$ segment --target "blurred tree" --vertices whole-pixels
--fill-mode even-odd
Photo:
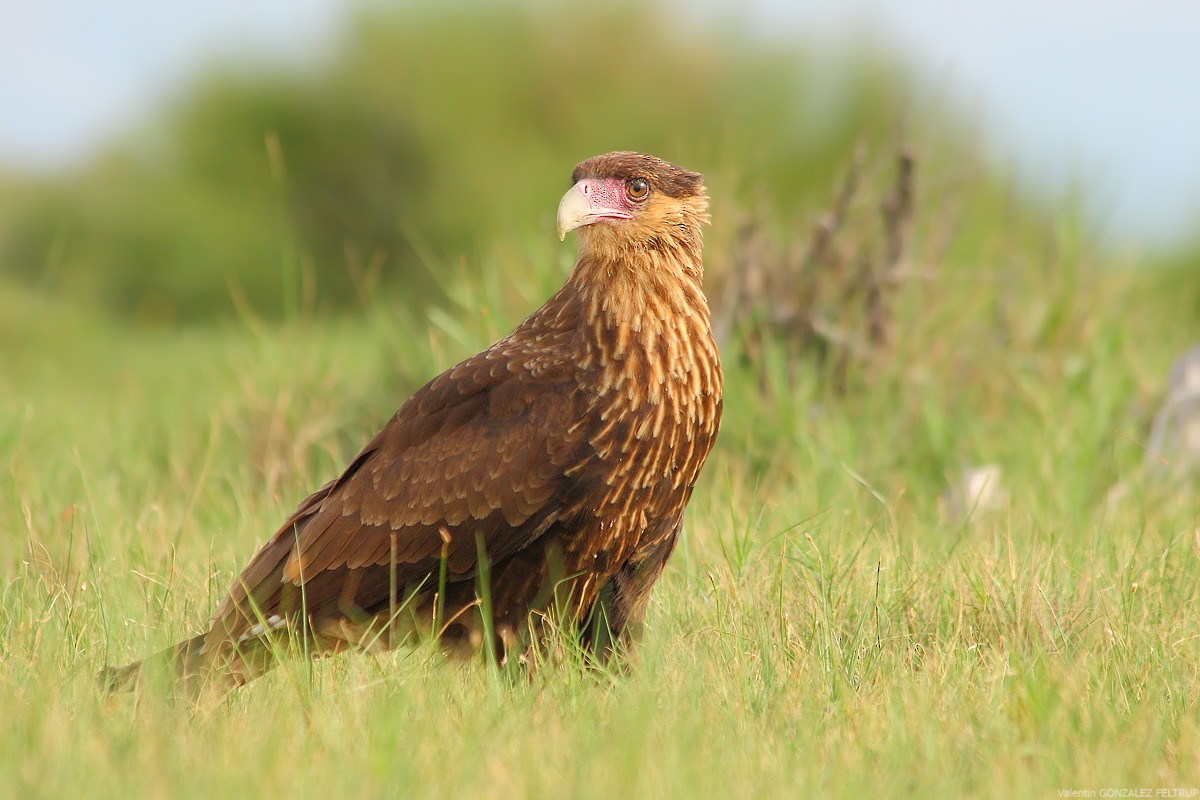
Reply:
[[[52,267],[56,287],[122,313],[157,319],[203,319],[231,312],[231,293],[242,293],[259,313],[282,313],[314,282],[319,304],[337,306],[354,298],[354,275],[382,266],[383,285],[417,304],[437,298],[437,282],[428,267],[491,242],[527,238],[538,223],[549,234],[554,203],[574,162],[613,148],[647,150],[703,171],[722,186],[716,199],[735,195],[787,211],[810,195],[823,196],[857,140],[889,135],[904,79],[890,66],[860,55],[835,60],[807,57],[798,47],[766,43],[747,34],[705,27],[667,6],[572,9],[531,2],[478,7],[423,5],[361,11],[329,62],[296,72],[225,69],[205,76],[178,97],[155,128],[130,137],[77,173],[43,180],[8,195],[0,225],[0,271],[38,281]]]

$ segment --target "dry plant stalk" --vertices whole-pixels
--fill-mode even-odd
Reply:
[[[817,218],[802,249],[791,242],[772,242],[759,219],[747,219],[740,225],[728,263],[723,291],[715,293],[715,331],[722,344],[735,343],[743,358],[755,363],[762,360],[764,343],[769,340],[784,342],[794,364],[800,354],[811,353],[832,366],[838,387],[842,389],[851,363],[867,362],[890,353],[895,337],[895,297],[911,274],[908,257],[914,214],[916,157],[902,148],[895,156],[892,183],[881,199],[873,201],[869,193],[867,148],[860,146],[834,191],[830,207]],[[873,225],[868,214],[873,206],[879,212]]]

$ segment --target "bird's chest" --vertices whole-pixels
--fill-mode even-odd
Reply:
[[[596,378],[588,393],[594,400],[588,412],[593,420],[585,442],[592,455],[581,483],[583,488],[582,509],[587,533],[569,545],[587,565],[622,563],[633,552],[674,531],[715,436],[720,401],[719,368],[673,358],[671,347],[653,351],[633,351]]]
[[[620,356],[608,359],[590,379],[588,416],[593,420],[587,439],[609,476],[609,485],[619,485],[622,477],[630,480],[629,489],[646,490],[686,468],[708,451],[696,448],[712,435],[713,399],[719,399],[719,385],[714,381],[713,368],[708,362],[708,349],[676,341],[664,342],[661,336],[651,338],[661,346],[622,349]]]

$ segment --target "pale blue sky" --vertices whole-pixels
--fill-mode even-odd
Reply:
[[[926,94],[952,98],[987,136],[990,152],[1029,185],[1053,191],[1074,174],[1085,177],[1094,216],[1116,239],[1158,243],[1191,236],[1200,218],[1200,0],[1009,0],[1002,2],[912,0],[702,0],[707,13],[738,19],[772,37],[792,35],[830,49],[865,36],[899,52],[913,64]],[[144,0],[39,0],[0,0],[0,164],[50,169],[82,160],[95,146],[151,114],[156,105],[203,63],[224,58],[313,61],[336,34],[350,2],[343,0],[215,0],[167,3]]]

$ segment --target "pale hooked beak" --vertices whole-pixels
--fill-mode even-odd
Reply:
[[[567,233],[580,227],[592,224],[603,219],[631,219],[634,215],[628,211],[604,205],[597,195],[604,196],[607,192],[597,192],[597,185],[586,178],[578,182],[565,194],[560,202],[557,213],[557,225],[560,241],[565,239]]]

